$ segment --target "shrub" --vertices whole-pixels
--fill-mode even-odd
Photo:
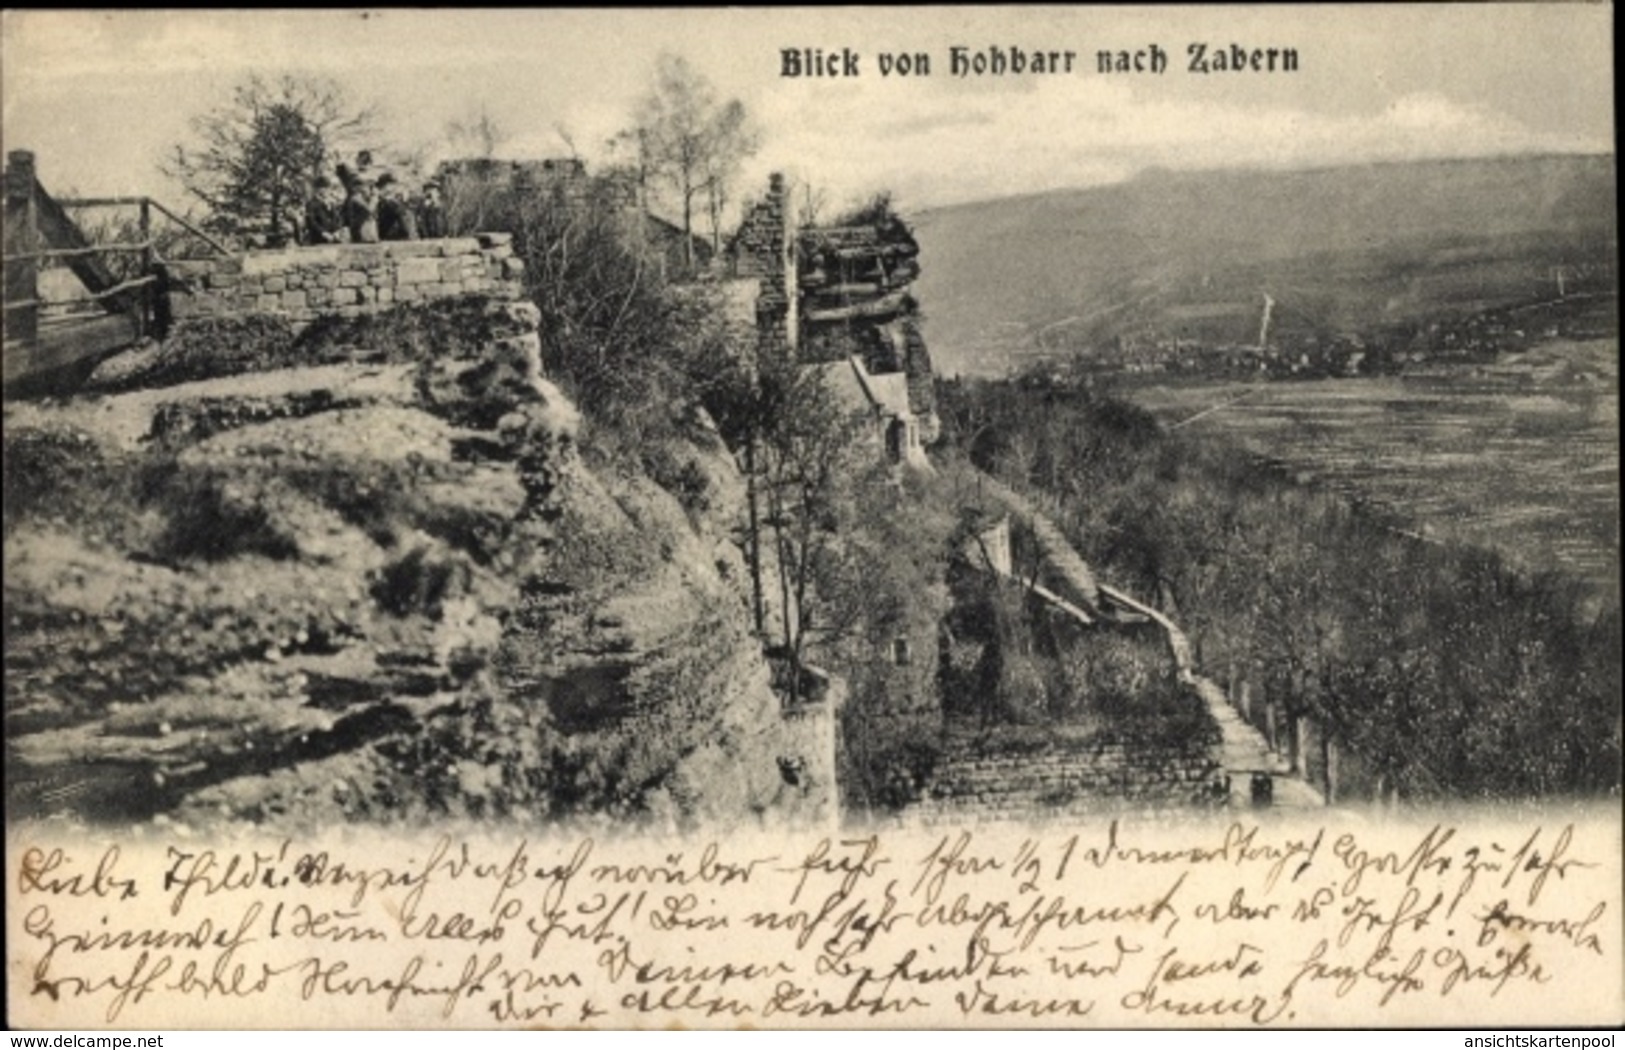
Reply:
[[[585,180],[585,192],[565,194],[564,188],[503,183],[494,176],[461,180],[452,212],[485,228],[512,231],[516,253],[525,261],[525,292],[540,310],[545,370],[589,417],[619,432],[619,451],[635,451],[644,437],[669,434],[683,404],[692,398],[684,361],[697,331],[696,320],[714,313],[710,299],[695,305],[693,291],[677,297],[669,293],[664,256],[647,238],[621,187],[607,179]]]
[[[271,314],[251,314],[237,317],[200,318],[175,325],[147,366],[97,384],[98,392],[113,393],[137,389],[155,388],[217,377],[276,369],[311,362],[303,359],[293,326],[287,319]]]
[[[88,482],[99,482],[105,463],[101,449],[88,434],[73,428],[21,428],[6,431],[3,448],[4,459],[0,479],[3,484],[3,510],[7,530],[22,517],[42,513],[63,513]]]

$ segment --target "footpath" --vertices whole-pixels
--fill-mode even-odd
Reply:
[[[1211,757],[1228,780],[1231,805],[1251,805],[1251,783],[1256,774],[1271,778],[1273,808],[1324,808],[1324,797],[1314,787],[1293,775],[1285,757],[1270,748],[1263,734],[1239,714],[1218,684],[1201,673],[1195,662],[1193,645],[1177,624],[1159,610],[1114,587],[1101,583],[1058,526],[1029,499],[991,476],[981,474],[982,489],[1027,527],[1060,594],[1051,604],[1072,615],[1083,612],[1082,623],[1089,624],[1122,610],[1140,615],[1156,623],[1165,636],[1180,681],[1204,702],[1221,735]],[[1047,589],[1039,596],[1049,600]]]

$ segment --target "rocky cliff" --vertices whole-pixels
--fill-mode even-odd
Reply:
[[[577,448],[578,413],[540,374],[534,307],[472,296],[293,329],[267,318],[195,324],[156,349],[114,360],[72,401],[8,404],[5,421],[5,610],[7,785],[12,815],[119,821],[322,823],[335,820],[416,821],[452,816],[548,819],[583,813],[666,820],[760,816],[819,818],[834,805],[824,727],[783,720],[748,621],[739,556],[729,537],[742,507],[742,484],[726,451],[700,420],[670,451],[682,499],[639,473],[592,462]]]

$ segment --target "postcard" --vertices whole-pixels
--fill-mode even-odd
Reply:
[[[575,10],[9,11],[0,16],[5,160],[4,541],[7,996],[10,1026],[31,1029],[994,1028],[1514,1028],[1618,1025],[1624,1015],[1617,251],[1611,7],[1592,3],[1478,5]]]

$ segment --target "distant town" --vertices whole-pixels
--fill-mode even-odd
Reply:
[[[1413,373],[1430,365],[1485,364],[1505,353],[1523,351],[1548,341],[1594,339],[1617,335],[1617,298],[1612,291],[1578,291],[1560,296],[1429,320],[1377,325],[1367,330],[1330,333],[1305,330],[1269,330],[1267,306],[1258,343],[1225,343],[1174,334],[1155,327],[1127,332],[1067,355],[1042,350],[1026,362],[1067,360],[1079,372],[1211,379],[1262,378],[1273,380],[1304,380]],[[1612,274],[1592,276],[1596,283],[1612,283]]]

